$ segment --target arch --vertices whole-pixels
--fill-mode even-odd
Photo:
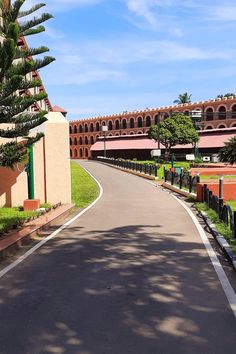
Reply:
[[[79,139],[79,145],[83,145],[83,140],[81,136]]]
[[[125,133],[125,132],[121,134],[123,135],[128,135]]]
[[[113,135],[114,134],[110,134],[108,135],[112,137]]]
[[[85,136],[85,145],[88,145],[88,138],[89,137]]]
[[[74,145],[77,145],[77,138],[75,136],[74,141]]]
[[[96,135],[96,141],[100,140],[99,139],[99,135]]]
[[[96,131],[99,131],[100,129],[100,127],[99,122],[96,122]]]
[[[83,132],[83,128],[81,124],[79,126],[79,133],[82,133]]]
[[[127,127],[127,121],[128,120],[124,119],[122,121],[122,129],[126,129]]]
[[[214,119],[214,116],[213,109],[210,107],[206,109],[206,121],[210,121]]]
[[[70,158],[72,158],[72,150],[70,148]]]
[[[77,149],[74,149],[74,156],[77,157],[78,157],[78,154]]]
[[[189,112],[190,114],[189,110],[185,110],[183,113],[185,114],[183,115],[189,116]]]
[[[138,128],[141,128],[143,125],[143,121],[142,117],[138,117]]]
[[[88,150],[89,149],[85,148],[85,157],[88,157]]]
[[[150,127],[151,125],[151,118],[152,117],[148,116],[146,118],[146,127]]]
[[[130,135],[134,135],[134,132],[133,131],[128,134]]]
[[[106,121],[102,121],[102,126],[105,126],[106,125]]]
[[[221,124],[216,128],[220,129],[224,129],[227,128],[226,125],[222,124]]]
[[[222,107],[221,105],[218,109],[218,119],[222,120],[226,119],[226,107],[222,105]]]
[[[116,133],[115,136],[120,136],[120,134],[118,133]]]
[[[88,132],[88,124],[85,124],[85,132]]]
[[[93,132],[94,131],[94,127],[93,123],[90,123],[90,132]]]
[[[236,104],[234,104],[231,109],[232,114],[231,112],[231,118],[236,118]]]
[[[233,123],[229,126],[232,127],[236,127],[236,123]]]
[[[79,153],[80,157],[83,158],[83,150],[84,149],[80,148]]]
[[[130,128],[134,128],[134,118],[130,118],[130,120],[129,124]]]
[[[164,119],[166,119],[170,117],[170,114],[169,113],[165,113],[164,115]],[[178,112],[173,112],[176,113],[180,113]]]
[[[75,125],[73,131],[75,135],[77,132],[77,126]]]
[[[143,134],[143,132],[142,131],[138,131],[137,135],[138,134]]]
[[[214,127],[210,125],[209,125],[208,126],[207,125],[205,129],[207,130],[212,129],[214,129]]]
[[[72,139],[70,137],[70,145],[72,145]]]
[[[160,119],[160,114],[156,114],[154,118],[154,124],[157,125],[158,125],[158,123]]]
[[[110,120],[108,123],[108,130],[113,130],[113,122]]]
[[[94,137],[92,135],[90,138],[90,144],[93,145],[94,143]]]
[[[119,120],[116,120],[115,123],[115,129],[118,130],[120,129],[120,124]]]
[[[72,128],[73,127],[69,126],[69,133],[72,134]]]

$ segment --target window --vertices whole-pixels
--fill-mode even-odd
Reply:
[[[232,118],[236,118],[236,104],[232,106]]]
[[[92,123],[90,125],[90,132],[93,132],[94,131],[94,127]]]
[[[77,138],[74,138],[74,145],[77,145]]]
[[[206,121],[210,121],[214,119],[213,114],[213,109],[212,108],[208,108],[206,111]]]
[[[74,152],[74,156],[77,157],[77,149],[75,149]]]
[[[112,121],[109,121],[108,126],[108,130],[112,130],[113,129],[113,125]]]
[[[82,145],[83,145],[83,140],[81,136],[79,139],[79,144]]]
[[[70,145],[72,145],[72,139],[70,137]]]
[[[79,128],[79,132],[82,133],[83,131],[82,125],[80,123]]]
[[[131,118],[130,121],[130,128],[134,128],[134,118]]]
[[[139,117],[138,120],[138,126],[139,128],[143,126],[142,117]]]
[[[69,129],[69,133],[72,134],[72,127],[70,125]]]
[[[88,145],[88,137],[86,135],[85,140],[85,145]]]
[[[96,131],[99,131],[99,122],[97,122],[96,125]]]
[[[88,132],[88,126],[89,125],[85,124],[85,132]]]
[[[125,129],[127,128],[127,123],[126,119],[123,119],[122,122],[122,128]]]
[[[77,131],[77,126],[75,124],[74,128],[74,132],[76,135]]]
[[[120,127],[120,125],[119,120],[116,120],[115,123],[115,128],[117,131]]]
[[[83,151],[84,150],[80,149],[80,156],[82,159],[83,155]]]
[[[92,135],[90,139],[90,144],[93,145],[94,143],[94,139]]]
[[[224,106],[220,106],[218,111],[219,113],[218,114],[218,118],[221,120],[226,119],[226,108]]]
[[[147,116],[146,119],[146,127],[152,126],[151,125],[151,120],[150,116]]]

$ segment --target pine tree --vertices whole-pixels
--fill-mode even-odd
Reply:
[[[1,19],[0,28],[0,125],[0,138],[10,139],[10,141],[0,145],[0,166],[13,167],[14,163],[24,160],[27,154],[27,147],[37,141],[43,136],[40,132],[33,137],[29,136],[30,130],[40,125],[46,121],[46,117],[47,111],[40,110],[36,112],[27,111],[31,106],[37,102],[47,98],[47,94],[44,92],[32,94],[29,90],[42,86],[41,80],[33,79],[32,73],[51,63],[55,59],[47,55],[41,59],[34,59],[35,56],[45,53],[50,50],[46,47],[42,46],[38,48],[21,48],[17,46],[20,38],[25,37],[43,32],[45,29],[42,23],[53,17],[51,14],[44,13],[39,16],[24,20],[25,18],[46,5],[41,3],[34,6],[27,11],[20,11],[26,0],[16,0],[12,5],[10,0],[0,0],[0,15]]]

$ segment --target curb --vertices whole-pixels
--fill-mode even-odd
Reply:
[[[232,264],[232,265],[235,271],[236,269],[236,256],[233,252],[230,246],[227,241],[217,230],[214,223],[209,219],[206,213],[202,211],[198,211],[199,213],[202,217],[205,223],[208,227],[214,238],[217,242]]]
[[[46,230],[56,222],[62,218],[66,218],[72,211],[75,205],[69,204],[65,205],[62,205],[56,209],[49,212],[39,217],[31,222],[27,223],[19,230],[11,232],[5,235],[0,238],[0,260],[4,259],[11,254],[16,252],[21,246],[30,242],[35,236],[40,235],[40,232]]]
[[[194,193],[190,193],[170,184],[166,182],[163,182],[162,185],[162,187],[168,189],[181,195],[187,197],[192,197],[196,199],[196,194]]]

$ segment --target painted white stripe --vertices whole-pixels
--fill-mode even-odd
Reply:
[[[40,248],[47,242],[53,238],[70,225],[90,209],[99,201],[103,194],[103,189],[101,185],[98,181],[87,169],[83,167],[86,172],[95,180],[99,187],[100,191],[98,198],[92,203],[71,219],[52,233],[29,250],[15,261],[0,271],[0,279],[19,264],[25,260],[37,250]]]
[[[211,261],[216,272],[223,289],[235,317],[236,317],[236,295],[229,281],[221,264],[220,263],[218,258],[212,247],[204,230],[200,224],[197,218],[193,213],[180,199],[175,196],[171,194],[173,198],[175,198],[184,208],[188,213],[193,221],[197,229]]]

